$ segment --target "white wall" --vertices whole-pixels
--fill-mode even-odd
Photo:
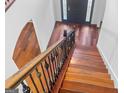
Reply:
[[[53,0],[54,12],[56,22],[57,21],[61,21],[62,17],[61,19],[61,0]]]
[[[117,9],[117,0],[107,0],[106,3],[105,16],[104,14],[103,24],[101,29],[99,38],[98,42],[98,46],[97,44],[99,50],[102,55],[102,56],[105,61],[111,75],[112,75],[112,78],[115,82],[117,88],[117,84],[118,70],[118,24],[117,20],[118,22],[117,17],[118,12]]]
[[[100,26],[100,22],[103,20],[105,8],[106,4],[106,0],[95,0],[94,5],[93,13],[91,23],[93,24],[97,24],[97,28],[98,27]]]
[[[53,11],[53,2],[50,0],[20,0],[16,0],[13,5],[9,8],[5,15],[6,19],[5,21],[6,31],[5,33],[6,37],[5,48],[6,52],[5,59],[6,59],[5,66],[6,70],[5,73],[5,77],[7,78],[13,74],[13,73],[17,71],[17,68],[12,59],[13,52],[16,44],[16,42],[20,34],[22,29],[27,22],[31,19],[33,20],[36,32],[38,39],[38,40],[40,44],[41,51],[45,50],[46,47],[49,39],[51,35],[51,33],[53,29],[55,21]]]

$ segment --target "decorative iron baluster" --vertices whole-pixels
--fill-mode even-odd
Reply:
[[[57,74],[56,76],[57,73],[56,67],[57,68],[55,65],[55,61],[53,60],[55,60],[52,53],[51,53],[50,57],[51,55],[51,60],[53,65],[55,77],[56,80],[57,78]]]
[[[63,57],[62,52],[64,51],[60,48],[63,48],[61,46],[63,45],[63,41],[62,44],[61,43],[58,47],[59,50],[62,50],[61,53],[59,51],[58,61],[57,65],[57,69],[58,73],[57,74],[59,75],[61,68],[61,62]]]
[[[56,77],[58,77],[59,71],[59,60],[60,62],[59,58],[60,54],[56,52],[59,51],[58,47],[56,47],[55,52],[56,56],[55,54],[56,58],[55,57],[56,62],[56,68],[57,74],[56,72]]]
[[[63,64],[65,60],[65,53],[66,52],[62,52],[62,57],[61,60]],[[63,51],[65,51],[64,46],[64,44],[61,44],[60,46],[62,50]]]
[[[58,54],[56,50],[57,49],[59,48],[57,46],[53,51],[55,59],[56,71],[56,78],[58,78],[58,72],[59,74],[58,67],[58,62],[57,57],[58,59]]]
[[[67,56],[69,54],[70,44],[69,36],[68,35],[66,44],[67,46]]]
[[[49,65],[46,61],[45,59],[45,67],[48,75],[49,81],[50,89],[52,89],[52,82],[49,71]]]
[[[70,51],[71,48],[71,42],[73,42],[71,41],[71,36],[73,35],[72,34],[68,37],[68,51]],[[69,52],[68,52],[69,53]]]
[[[75,42],[75,31],[74,31],[70,34],[72,34],[71,37],[72,41],[71,39],[72,42],[72,46]]]
[[[64,43],[64,50],[65,54],[64,55],[66,59],[67,57],[67,48],[68,50],[67,43],[67,32],[68,31],[64,30],[64,35],[62,36],[66,37],[66,39]]]
[[[22,88],[23,93],[30,93],[30,88],[23,82],[21,82],[21,84],[23,88],[23,90]]]
[[[37,93],[40,93],[37,87],[31,74],[29,75],[32,82],[35,88]]]
[[[70,48],[69,43],[69,36],[68,36],[66,41],[66,45],[67,49],[66,47],[67,55],[69,54],[69,46]]]
[[[40,82],[42,88],[44,92],[45,93],[46,93],[46,91],[41,79],[41,72],[38,71],[37,67],[34,69],[36,70],[36,74]]]
[[[50,59],[48,55],[48,60],[50,67],[51,75],[52,79],[52,83],[54,86],[55,80],[55,74],[53,69],[52,71],[52,67],[53,65],[51,61],[50,63]]]
[[[65,60],[64,55],[65,55],[64,52],[64,44],[60,44],[62,45],[60,46],[62,51],[61,53],[61,57],[59,70],[61,70],[61,69],[63,65]]]
[[[41,62],[41,66],[43,73],[45,80],[47,86],[48,92],[49,93],[50,93],[50,89],[49,86],[45,73],[42,63]]]

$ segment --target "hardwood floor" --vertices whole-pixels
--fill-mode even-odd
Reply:
[[[98,32],[96,31],[97,29],[98,28],[94,25],[84,25],[69,23],[68,24],[60,22],[57,21],[55,25],[54,29],[48,44],[48,47],[52,45],[53,44],[63,36],[64,30],[67,30],[67,32],[72,31],[74,30],[75,32],[75,37],[76,45],[77,49],[82,49],[89,50],[88,46],[89,47],[91,47],[91,49],[97,50],[96,48],[92,48],[95,47],[98,39]]]
[[[71,30],[75,30],[75,42],[76,46],[71,59],[68,69],[66,73],[65,78],[63,82],[62,86],[60,90],[60,93],[117,93],[117,89],[115,88],[114,87],[114,83],[109,74],[108,75],[108,70],[107,70],[105,65],[98,51],[96,46],[98,38],[98,34],[99,36],[97,29],[95,25],[89,25],[71,24],[66,24],[61,22],[57,22],[53,31],[51,38],[49,42],[48,47],[55,43],[58,39],[62,37],[64,30],[71,31]]]

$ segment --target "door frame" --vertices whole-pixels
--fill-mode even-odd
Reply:
[[[90,16],[90,21],[86,23],[91,24],[93,13],[95,0],[92,0],[92,4]],[[62,22],[70,23],[68,21],[63,19],[63,0],[61,0],[60,4],[61,2],[61,18]]]

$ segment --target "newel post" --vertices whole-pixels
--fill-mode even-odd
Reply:
[[[66,37],[67,37],[67,30],[64,30],[64,32],[63,36]]]

